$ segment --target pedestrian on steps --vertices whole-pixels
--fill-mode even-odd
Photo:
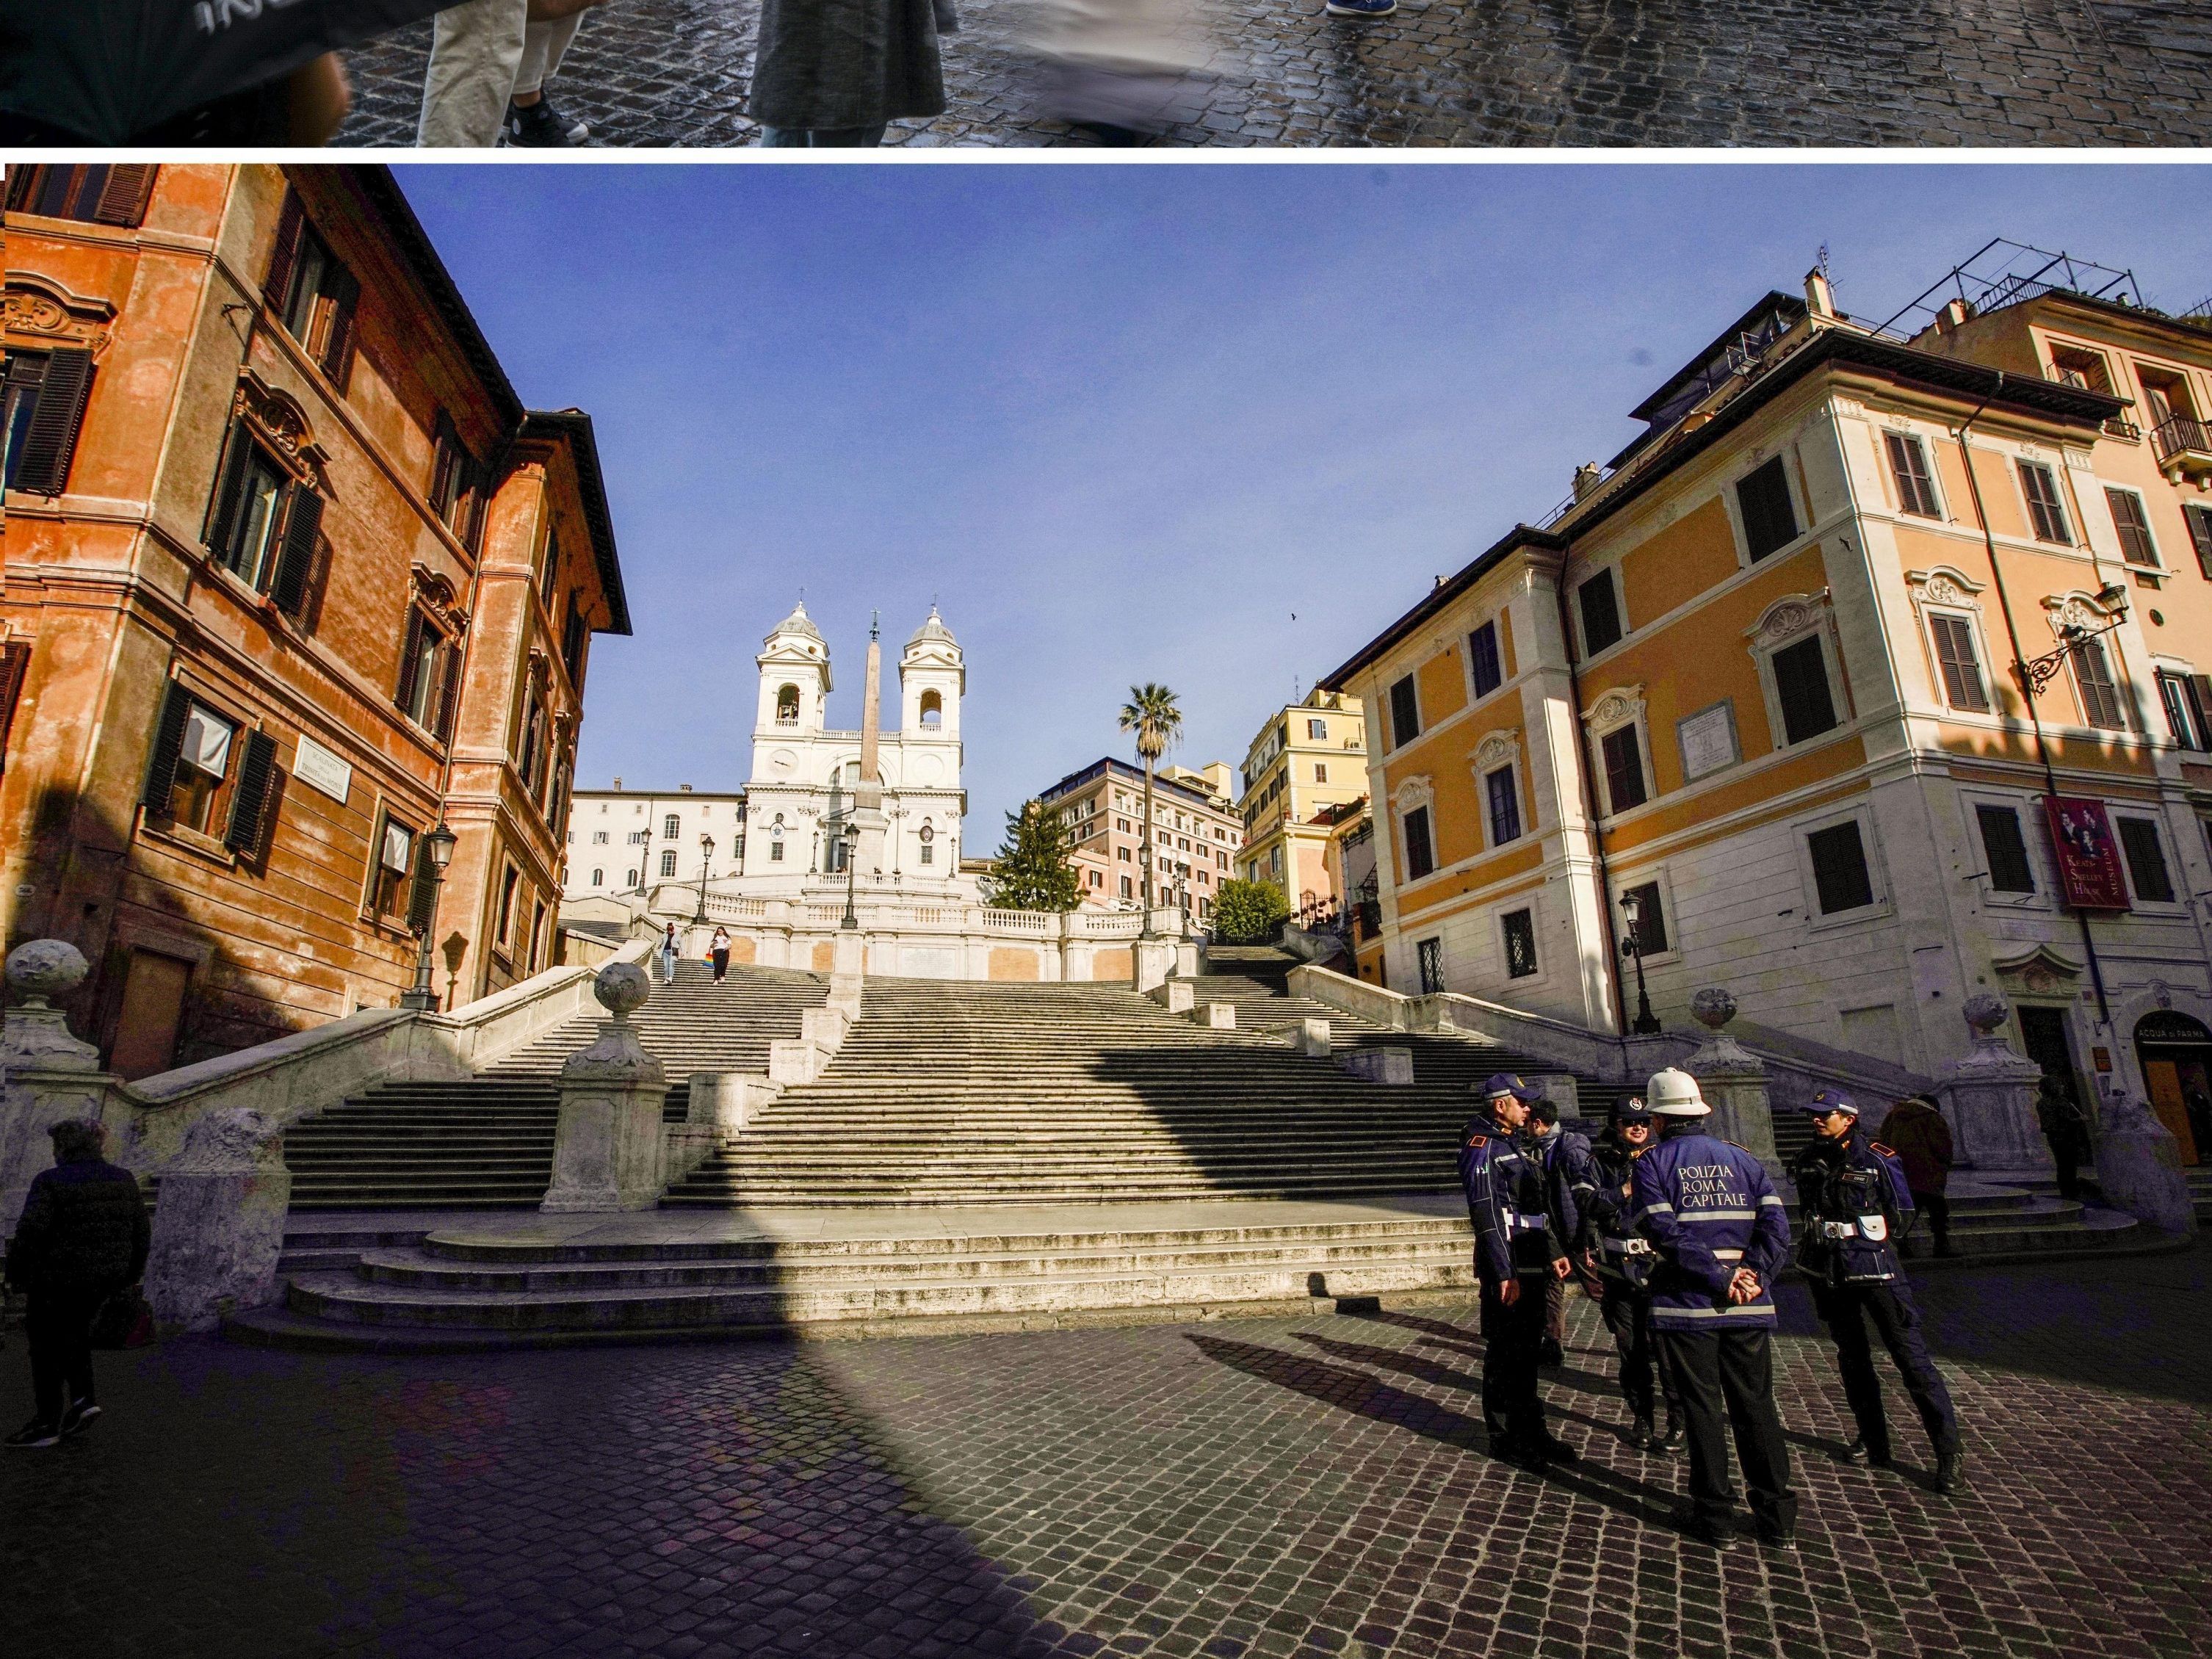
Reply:
[[[713,983],[719,986],[724,983],[729,965],[730,955],[730,937],[726,927],[718,926],[712,937],[710,952],[714,972]]]
[[[1876,1137],[1891,1148],[1904,1170],[1913,1207],[1928,1217],[1932,1231],[1935,1255],[1946,1259],[1957,1255],[1950,1242],[1948,1180],[1955,1157],[1952,1131],[1934,1101],[1927,1096],[1911,1096],[1898,1102],[1885,1117]]]
[[[660,981],[665,984],[673,983],[681,951],[674,922],[666,924],[663,939],[657,952]]]

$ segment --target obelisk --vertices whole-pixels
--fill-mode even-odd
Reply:
[[[882,787],[879,768],[881,659],[879,638],[879,613],[872,613],[866,665],[860,775],[851,812],[860,834],[854,866],[860,874],[876,878],[883,872],[886,820],[882,810]]]

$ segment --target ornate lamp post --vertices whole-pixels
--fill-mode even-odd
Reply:
[[[2061,671],[2068,659],[2088,641],[2115,630],[2125,623],[2129,597],[2126,588],[2112,583],[2100,591],[2096,600],[2113,618],[2100,628],[2085,629],[2069,623],[2057,629],[2061,642],[2054,650],[2032,659],[2014,662],[2015,676],[2032,696],[2040,693]]]
[[[700,880],[698,902],[694,920],[695,924],[704,924],[708,919],[704,903],[708,874],[708,869],[716,843],[711,835],[702,833],[700,838],[702,857],[702,874]]]
[[[842,834],[848,883],[847,905],[840,928],[858,930],[858,921],[855,906],[856,851],[860,831],[857,822],[848,818],[842,827]]]
[[[1641,902],[1634,893],[1622,895],[1620,901],[1628,924],[1628,938],[1623,941],[1622,950],[1635,960],[1638,991],[1638,1010],[1631,1029],[1638,1035],[1658,1035],[1662,1028],[1650,1005],[1643,962],[1644,948],[1640,933]]]
[[[446,870],[449,866],[458,839],[441,820],[422,837],[422,868],[417,878],[430,882],[430,893],[421,910],[424,921],[417,939],[417,957],[414,983],[400,998],[401,1007],[417,1012],[434,1012],[438,1001],[431,982],[432,970],[431,959],[439,894]]]

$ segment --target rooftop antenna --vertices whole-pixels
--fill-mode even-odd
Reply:
[[[870,636],[872,641],[879,637],[879,610],[872,610],[871,632]]]
[[[1816,267],[1824,281],[1828,283],[1832,296],[1834,286],[1831,271],[1829,246],[1824,240],[1819,246],[1816,258]]]

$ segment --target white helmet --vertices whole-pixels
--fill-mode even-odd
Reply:
[[[1674,1118],[1694,1118],[1707,1115],[1711,1109],[1703,1101],[1697,1079],[1680,1068],[1668,1067],[1653,1073],[1649,1081],[1644,1097],[1648,1108],[1656,1115]]]

